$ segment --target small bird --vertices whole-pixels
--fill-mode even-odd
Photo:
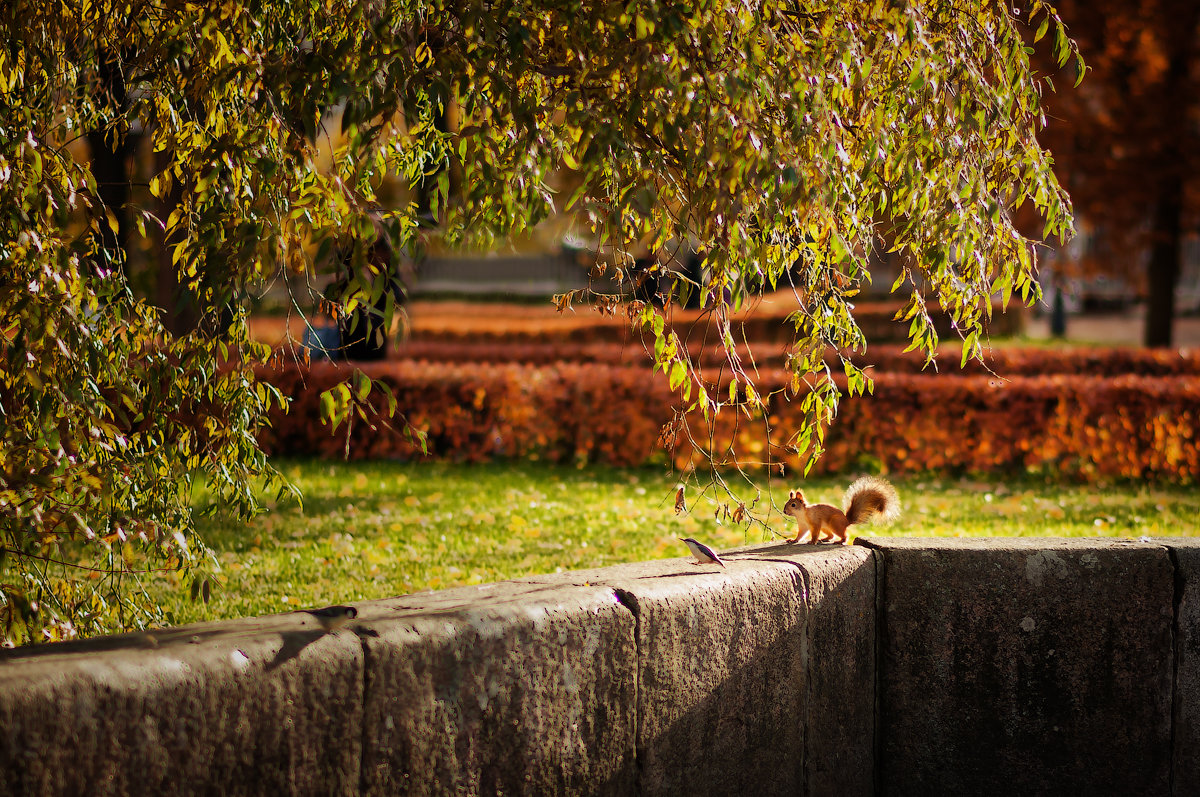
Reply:
[[[698,565],[715,564],[720,565],[723,569],[725,566],[717,554],[710,548],[692,538],[679,538],[685,543],[696,560],[694,564]]]
[[[309,610],[304,610],[305,613],[314,617],[326,633],[331,633],[342,628],[358,615],[357,609],[352,606],[335,605],[319,609]]]

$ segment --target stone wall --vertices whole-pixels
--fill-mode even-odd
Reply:
[[[0,653],[0,794],[799,794],[1200,794],[1200,544],[1192,541],[912,540],[880,538],[853,547],[762,545],[729,553],[724,571],[667,560],[423,594],[362,604],[352,627],[327,635],[298,613]]]
[[[879,757],[876,770],[887,794],[1090,794],[1171,794],[1174,570],[1167,548],[1144,543],[992,538],[967,541],[891,540],[870,543],[879,552]]]

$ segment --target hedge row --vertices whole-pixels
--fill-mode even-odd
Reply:
[[[971,360],[960,370],[960,359],[951,353],[938,356],[935,370],[947,376],[958,374],[1012,376],[1050,374],[1074,374],[1096,376],[1114,376],[1130,374],[1151,376],[1200,375],[1200,353],[1128,348],[1087,348],[1049,349],[1027,347],[993,349],[987,355],[983,364]],[[432,362],[465,363],[514,363],[539,366],[564,363],[645,366],[652,360],[641,340],[624,343],[473,343],[434,341],[411,341],[395,352],[397,358]],[[873,366],[875,372],[934,373],[934,367],[926,368],[923,357],[914,352],[905,352],[900,345],[872,346],[867,355],[853,355],[852,360],[861,367]],[[761,368],[783,367],[787,346],[776,343],[760,343],[752,347],[754,362]],[[724,360],[724,352],[717,347],[691,344],[688,351],[696,361],[706,366],[719,366]],[[745,346],[738,349],[744,362],[750,362]],[[837,370],[836,358],[832,352],[825,359]]]
[[[879,465],[891,471],[1041,471],[1084,479],[1143,478],[1193,482],[1200,478],[1200,450],[1195,441],[1200,428],[1200,377],[1151,377],[1132,375],[1110,378],[1060,375],[1019,377],[1008,380],[969,376],[951,378],[894,374],[877,378],[874,395],[844,400],[836,422],[827,434],[827,452],[817,467],[824,471],[839,471]],[[771,422],[780,437],[800,422],[797,404],[780,402],[771,409]],[[738,446],[753,445],[753,438],[742,429]],[[721,440],[734,435],[730,427],[717,431]],[[786,457],[788,464],[797,465],[795,457]]]
[[[1088,347],[1068,348],[1005,347],[992,349],[986,353],[984,363],[970,361],[960,370],[960,358],[951,352],[937,357],[937,370],[947,376],[955,374],[1011,376],[1066,375],[1113,377],[1125,375],[1168,376],[1200,375],[1200,352],[1146,349],[1126,347],[1100,348]],[[861,365],[873,364],[877,371],[919,373],[924,363],[922,357],[916,357],[913,352],[905,353],[898,345],[871,349],[867,356],[853,358]]]
[[[639,338],[624,314],[605,315],[581,308],[574,313],[524,318],[450,315],[414,315],[412,333],[413,341],[428,342],[485,344],[586,343],[623,343]],[[736,315],[731,325],[736,341],[788,343],[794,336],[794,329],[785,319],[795,308],[794,303],[771,301]],[[867,339],[874,341],[907,341],[909,323],[893,320],[900,303],[887,301],[857,304],[853,316]],[[715,328],[709,329],[710,315],[704,311],[676,309],[670,313],[667,324],[684,340],[717,340]],[[1020,334],[1023,320],[1021,310],[1014,306],[1010,312],[994,311],[988,332],[995,337]],[[946,340],[953,336],[950,318],[936,304],[929,304],[929,313],[940,336]]]
[[[936,470],[1046,470],[1082,478],[1162,478],[1190,483],[1200,478],[1200,450],[1193,440],[1200,429],[1200,377],[1152,377],[1133,375],[1111,378],[1054,375],[999,380],[986,377],[882,373],[877,376],[874,395],[847,399],[827,437],[827,452],[817,468],[825,472],[876,466],[892,472]],[[657,443],[663,424],[671,419],[673,399],[662,378],[641,367],[576,364],[533,367],[512,364],[452,365],[400,361],[366,365],[364,371],[390,385],[407,420],[428,433],[431,455],[440,459],[471,462],[515,458],[570,462],[591,461],[622,465],[642,464],[665,456]],[[262,435],[268,451],[296,455],[343,456],[345,432],[334,435],[318,421],[319,392],[346,378],[349,369],[320,362],[307,369],[264,370],[261,375],[295,398],[291,410]],[[794,454],[763,448],[762,425],[731,411],[722,415],[713,431],[717,449],[733,443],[743,457],[799,465]],[[417,454],[399,430],[357,422],[351,432],[351,458],[411,458]],[[783,443],[800,422],[799,404],[778,399],[768,408],[773,442]],[[684,444],[675,451],[676,464],[685,467],[699,457]],[[784,385],[784,372],[763,373],[762,390]]]
[[[669,415],[671,396],[664,379],[652,377],[648,368],[565,364],[540,369],[519,365],[440,364],[402,361],[360,365],[365,374],[388,385],[396,395],[399,413],[428,435],[429,454],[438,459],[473,462],[512,458],[545,459],[558,462],[596,461],[622,465],[640,464],[651,458],[661,425]],[[349,367],[317,362],[309,368],[291,366],[278,370],[260,369],[259,376],[294,398],[288,414],[272,417],[272,425],[259,438],[269,453],[342,457],[346,447],[345,429],[335,435],[319,422],[319,393],[348,378]],[[377,422],[375,431],[360,421],[351,430],[349,454],[353,459],[410,458],[420,455],[399,429]]]

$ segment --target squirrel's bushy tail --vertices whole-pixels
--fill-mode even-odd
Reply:
[[[900,510],[900,503],[897,491],[888,481],[872,476],[864,476],[852,483],[845,494],[846,508],[845,513],[851,525],[878,520],[887,523],[899,516]]]

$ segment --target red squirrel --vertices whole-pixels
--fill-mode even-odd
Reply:
[[[801,490],[790,491],[788,500],[783,509],[784,513],[795,518],[798,525],[797,536],[787,541],[789,545],[798,542],[805,531],[811,531],[810,545],[820,542],[822,533],[827,531],[836,542],[845,544],[848,526],[880,520],[886,523],[898,516],[900,511],[899,497],[894,487],[887,481],[876,477],[864,476],[851,484],[845,494],[846,508],[844,512],[836,507],[826,504],[808,504]]]

